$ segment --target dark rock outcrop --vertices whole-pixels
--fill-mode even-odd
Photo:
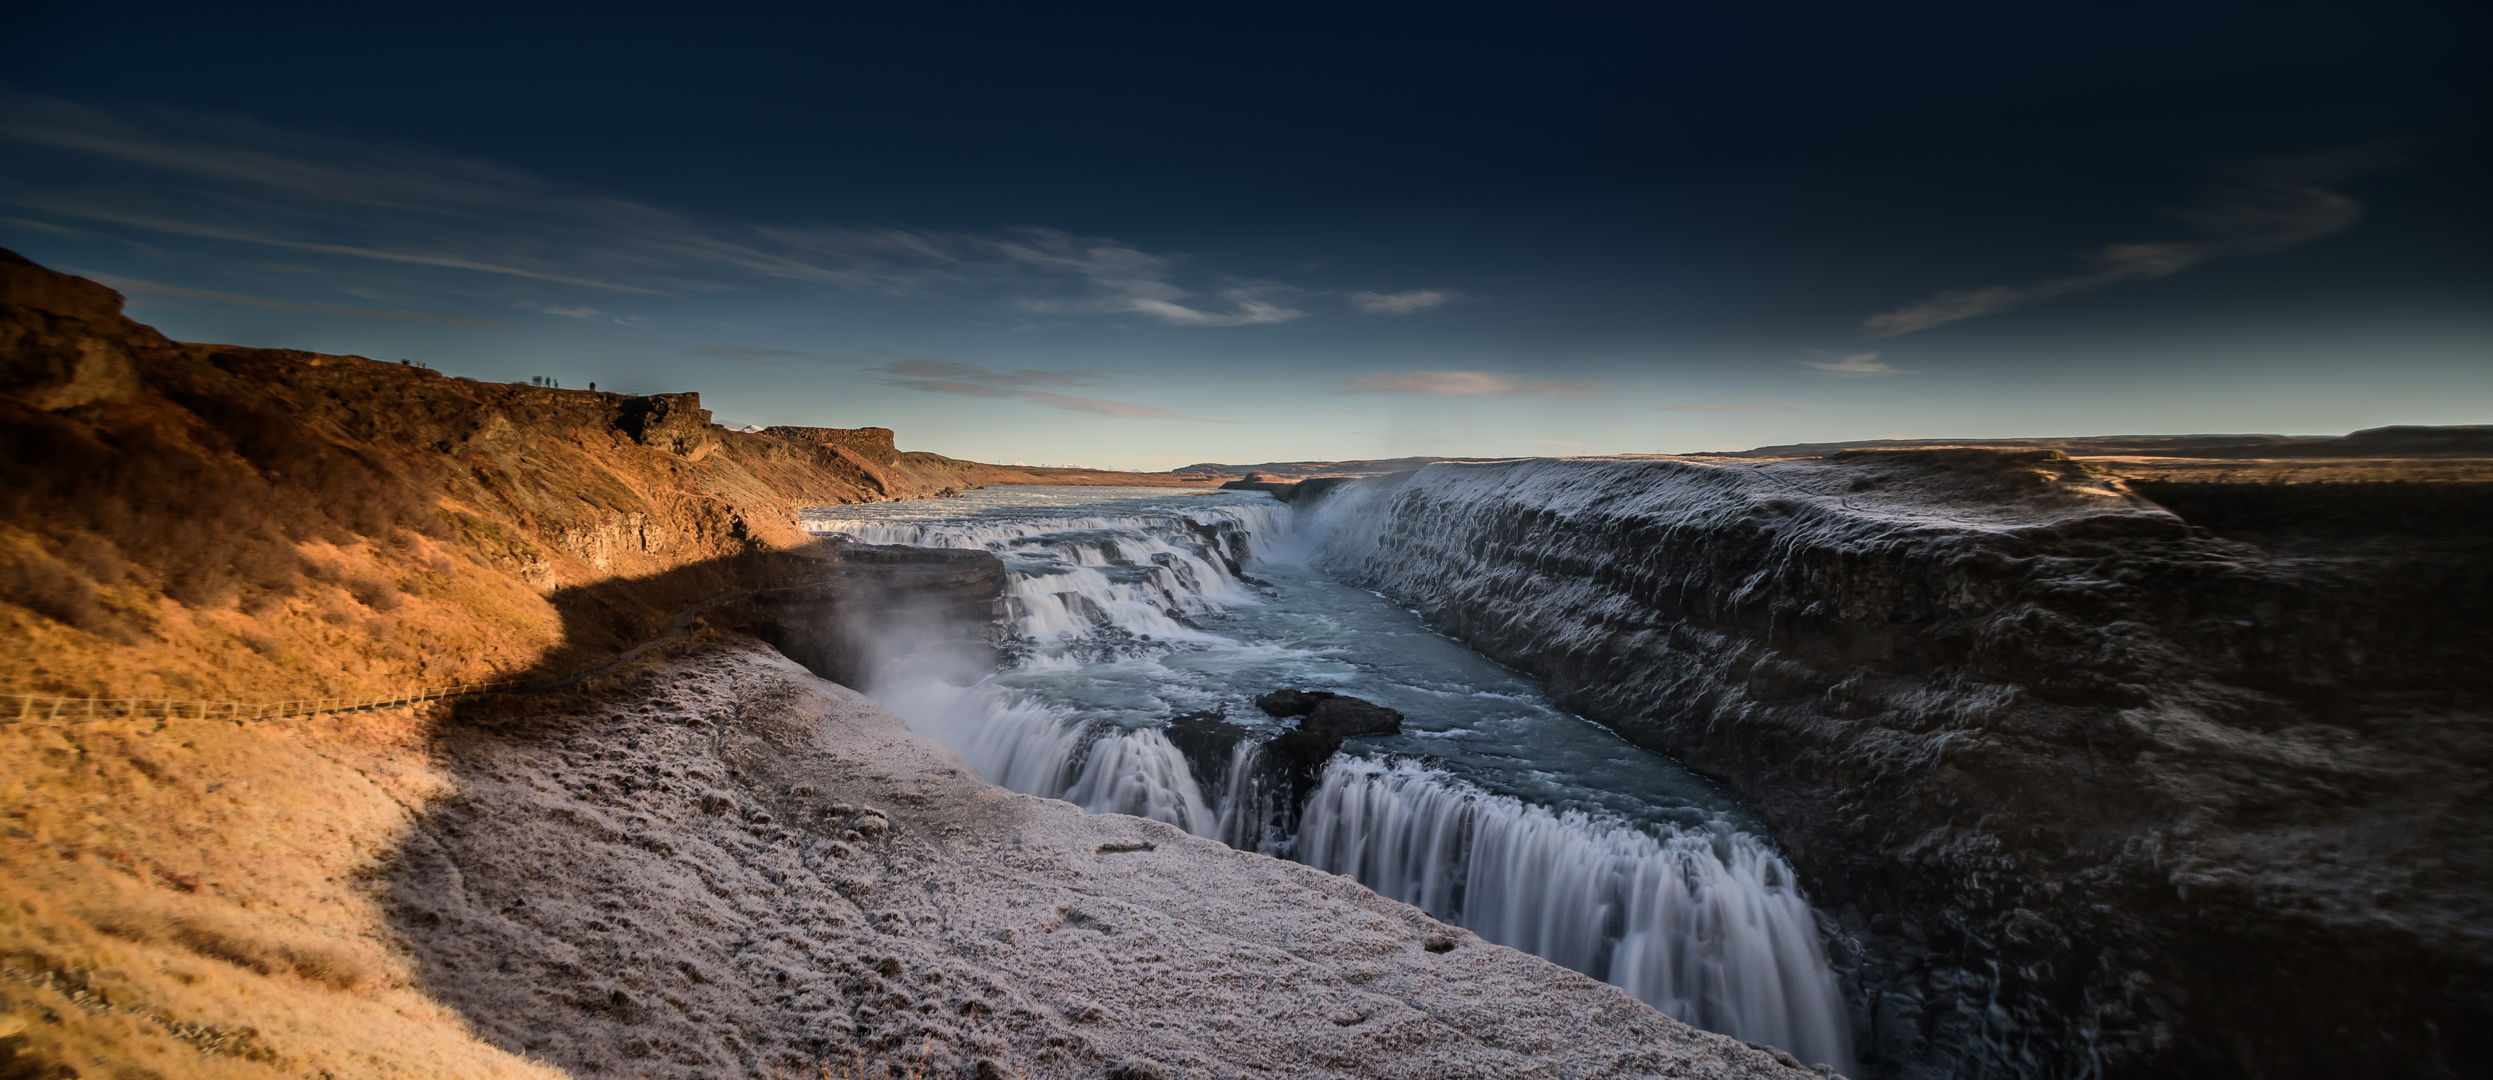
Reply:
[[[1242,479],[1223,482],[1218,486],[1225,490],[1263,491],[1273,495],[1282,502],[1289,502],[1300,484],[1295,481],[1275,481],[1267,479]]]
[[[750,631],[817,675],[850,686],[873,687],[884,677],[940,678],[964,683],[992,671],[998,661],[994,633],[1007,577],[1002,561],[989,551],[838,543],[836,571],[802,587],[759,591],[738,605]]]
[[[1371,514],[1375,541],[1334,555],[1346,575],[1415,605],[1437,626],[1546,681],[1562,702],[1720,781],[1770,822],[1821,908],[1835,914],[1869,1067],[1884,1075],[2456,1076],[2493,1068],[2493,756],[2493,563],[2455,521],[2450,541],[2238,542],[2214,536],[2051,449],[1855,452],[1820,461],[1575,460],[1432,466],[1400,484],[1355,485],[1328,498],[1323,512]]]
[[[1404,717],[1397,711],[1361,699],[1331,692],[1282,689],[1257,697],[1256,705],[1275,718],[1300,718],[1299,724],[1263,745],[1261,764],[1276,792],[1286,795],[1285,812],[1293,817],[1317,782],[1325,765],[1348,739],[1362,736],[1398,734]]]
[[[1332,692],[1285,689],[1261,695],[1255,700],[1259,709],[1276,718],[1303,717],[1298,729],[1318,737],[1338,741],[1357,736],[1399,734],[1404,717],[1398,711],[1358,698]]]
[[[36,409],[51,411],[130,399],[139,389],[138,355],[173,350],[173,344],[149,328],[127,321],[121,314],[122,298],[111,290],[86,279],[48,272],[14,253],[0,249],[0,394]]]
[[[1225,714],[1215,711],[1204,711],[1175,716],[1163,729],[1163,733],[1186,759],[1193,774],[1208,786],[1217,786],[1225,781],[1235,747],[1252,735],[1248,728],[1227,722]]]
[[[848,429],[792,426],[773,426],[765,429],[764,433],[777,437],[847,449],[875,465],[888,466],[898,463],[900,457],[893,429],[873,427]]]
[[[698,393],[676,393],[624,399],[619,410],[619,428],[632,436],[641,445],[655,447],[691,461],[699,461],[719,445],[712,433],[711,412],[700,407]]]

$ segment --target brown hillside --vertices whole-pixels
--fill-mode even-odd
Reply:
[[[642,396],[479,382],[357,357],[174,342],[120,314],[121,298],[102,286],[0,252],[0,582],[0,632],[15,652],[0,691],[187,698],[347,695],[495,677],[537,667],[557,648],[590,654],[645,635],[675,596],[614,612],[613,634],[562,642],[542,595],[560,587],[808,543],[794,525],[799,507],[919,497],[990,483],[1188,483],[1170,476],[1001,467],[897,450],[889,429],[780,428],[756,435],[713,426],[695,394]]]
[[[1172,482],[1161,478],[1000,468],[896,450],[888,430],[809,429],[754,435],[713,426],[692,393],[643,397],[479,382],[357,357],[176,342],[123,316],[117,293],[0,253],[0,692],[243,701],[388,695],[411,687],[570,671],[663,630],[671,612],[731,588],[828,569],[795,523],[799,507],[914,497],[985,483]],[[0,1076],[549,1076],[553,1071],[473,1038],[457,1014],[428,997],[371,884],[404,843],[417,810],[462,789],[433,759],[438,711],[387,710],[259,723],[114,721],[51,725],[0,696]]]

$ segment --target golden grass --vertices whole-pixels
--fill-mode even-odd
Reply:
[[[116,316],[108,292],[22,263],[0,260],[0,294],[53,313],[0,305],[0,328],[18,348],[135,350],[136,394],[57,414],[0,397],[0,693],[227,701],[384,697],[411,689],[575,669],[662,629],[666,614],[731,586],[720,560],[809,541],[794,525],[795,506],[872,499],[857,471],[800,444],[714,432],[730,449],[695,462],[633,442],[615,425],[619,396],[478,383],[356,358],[173,343]],[[121,721],[54,726],[0,724],[0,1075],[165,1076],[560,1076],[473,1038],[458,1015],[423,996],[370,882],[426,801],[447,791],[418,713],[385,710],[252,723]]]
[[[194,1077],[358,1076],[397,1070],[434,1076],[553,1077],[563,1073],[473,1039],[458,1015],[424,997],[368,883],[420,804],[447,788],[424,755],[422,723],[404,711],[246,725],[150,722],[17,730],[0,737],[0,803],[0,1003],[19,1062],[65,1065],[84,1075]]]

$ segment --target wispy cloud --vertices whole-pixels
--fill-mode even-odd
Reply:
[[[133,118],[54,99],[0,98],[0,138],[82,158],[105,167],[100,179],[70,187],[0,177],[0,201],[70,221],[403,266],[450,270],[627,294],[698,294],[771,278],[860,291],[919,295],[966,288],[998,290],[1006,307],[1034,313],[1139,317],[1170,326],[1227,327],[1285,322],[1302,316],[1295,287],[1279,282],[1215,277],[1209,285],[1181,285],[1184,257],[1147,252],[1115,240],[1035,226],[978,231],[770,226],[702,221],[650,205],[559,185],[494,163],[287,132],[251,123],[191,115]],[[23,227],[59,230],[70,226],[29,220]]]
[[[1664,406],[1656,411],[1696,412],[1701,413],[1743,413],[1779,409],[1814,409],[1851,407],[1843,404],[1790,402],[1749,402],[1745,403],[1692,403]]]
[[[1405,394],[1439,396],[1522,397],[1537,396],[1585,396],[1603,389],[1607,383],[1591,381],[1535,380],[1512,374],[1474,371],[1404,371],[1368,373],[1351,378],[1340,392],[1347,394]]]
[[[557,304],[533,305],[523,304],[524,307],[531,307],[539,313],[581,319],[594,317],[602,313],[599,309],[585,306],[565,306]]]
[[[852,288],[918,296],[952,285],[1003,285],[1021,290],[1015,306],[1036,314],[1137,314],[1179,326],[1238,326],[1290,321],[1306,314],[1288,305],[1299,290],[1280,282],[1226,278],[1205,297],[1174,283],[1182,258],[1150,253],[1108,238],[1087,237],[1051,228],[1023,226],[988,232],[920,230],[896,228],[759,229],[759,234],[790,247]]]
[[[825,354],[780,348],[724,346],[700,346],[687,350],[688,354],[710,358],[752,362],[809,361],[839,363],[855,362],[847,358]]]
[[[917,359],[886,363],[870,370],[873,377],[885,384],[918,391],[997,399],[1016,399],[1051,408],[1122,418],[1180,420],[1204,423],[1236,424],[1241,422],[1192,417],[1149,406],[1059,393],[1044,387],[1073,388],[1108,383],[1105,373],[1085,371],[1014,370],[999,371],[943,360]]]
[[[2084,258],[2089,270],[2028,285],[1996,285],[1943,291],[1864,321],[1863,330],[1872,338],[1892,337],[2122,283],[2152,280],[2174,275],[2211,260],[2274,253],[2351,228],[2363,214],[2361,203],[2328,187],[2354,174],[2394,163],[2377,152],[2349,151],[2251,163],[2231,170],[2201,204],[2171,211],[2171,215],[2202,234],[2198,240],[2113,243]]]
[[[86,231],[56,224],[11,217],[0,217],[0,225],[83,241],[96,239],[96,234]]]
[[[293,302],[162,284],[91,271],[72,271],[127,294],[148,295],[204,300],[233,305],[278,310],[299,311],[413,322],[475,327],[487,327],[504,325],[493,321],[409,312],[356,308],[334,305]]]
[[[1452,290],[1417,289],[1393,293],[1382,293],[1371,291],[1353,291],[1346,296],[1354,307],[1366,314],[1409,315],[1442,306],[1461,298],[1461,294]]]
[[[1895,368],[1879,360],[1880,352],[1874,351],[1840,354],[1820,351],[1815,353],[1820,359],[1798,362],[1803,366],[1831,376],[1857,378],[1913,374],[1913,372]]]

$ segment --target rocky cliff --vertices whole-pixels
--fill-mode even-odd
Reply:
[[[2136,495],[2109,471],[2044,449],[1853,451],[1808,461],[1570,460],[1431,465],[1410,476],[1338,487],[1311,511],[1331,521],[1335,563],[1491,655],[1541,676],[1572,706],[1722,782],[1769,820],[1846,943],[1865,1057],[1884,1075],[2458,1076],[2493,1065],[2493,807],[2483,796],[2493,756],[2493,576],[2478,494],[2425,535],[2278,530],[2228,539]]]
[[[783,428],[755,434],[715,426],[696,394],[630,395],[481,382],[359,357],[174,342],[122,315],[117,293],[0,251],[0,552],[0,635],[24,651],[0,679],[0,691],[189,698],[348,694],[493,677],[636,640],[717,576],[666,595],[615,595],[603,619],[563,619],[544,598],[569,586],[652,574],[810,542],[795,524],[800,507],[928,496],[987,483],[1178,483],[1160,476],[1000,467],[898,450],[888,429]]]
[[[636,396],[479,382],[357,357],[176,342],[124,317],[112,291],[0,252],[0,843],[0,1076],[554,1076],[557,1070],[479,1039],[419,970],[374,887],[427,806],[460,797],[472,781],[435,761],[446,712],[384,709],[247,724],[191,720],[58,722],[14,694],[247,702],[392,695],[414,687],[570,673],[662,634],[689,604],[726,592],[771,586],[771,602],[722,614],[767,622],[806,595],[780,587],[845,578],[840,562],[795,527],[799,507],[920,496],[982,483],[1058,482],[1043,474],[896,451],[887,432],[823,430],[792,437],[724,430],[691,394]],[[1157,479],[1088,472],[1091,483]],[[695,643],[725,631],[690,625]]]

